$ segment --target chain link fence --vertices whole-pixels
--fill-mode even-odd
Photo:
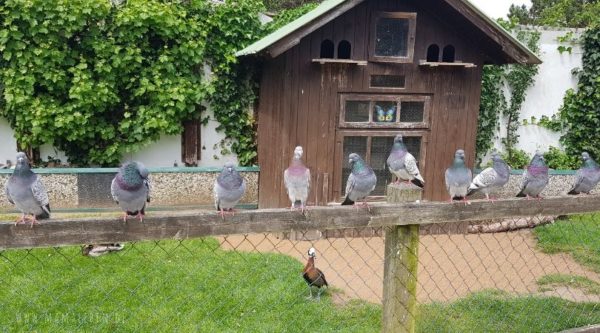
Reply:
[[[385,253],[384,248],[386,227],[370,228],[315,230],[208,237],[195,239],[128,242],[119,244],[0,250],[0,324],[4,331],[149,331],[250,332],[380,332],[382,328],[382,309]],[[536,217],[492,221],[420,225],[417,249],[410,250],[418,262],[416,277],[416,309],[413,314],[416,332],[553,332],[600,323],[600,214],[586,214],[567,217]],[[316,249],[315,264],[324,274],[329,285],[320,298],[311,297],[302,273],[311,246]]]

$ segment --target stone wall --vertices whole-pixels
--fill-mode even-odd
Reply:
[[[110,193],[110,184],[117,170],[113,168],[75,169],[68,169],[37,169],[33,170],[40,175],[48,191],[52,208],[107,208],[116,207]],[[214,205],[213,190],[214,182],[220,170],[216,168],[150,168],[151,194],[150,207],[209,205]],[[241,175],[245,178],[247,185],[246,192],[240,203],[255,205],[258,201],[258,168],[239,168]],[[8,202],[4,189],[0,193],[0,211],[11,211],[15,208]],[[3,188],[13,170],[0,170],[0,183]]]
[[[548,185],[541,193],[542,197],[547,196],[556,196],[565,195],[571,188],[575,179],[575,171],[565,171],[559,170],[559,171],[550,171],[550,180]],[[515,197],[518,192],[519,192],[522,178],[522,170],[513,170],[508,183],[499,191],[493,197],[504,198],[508,198]],[[477,199],[484,197],[482,194],[476,194],[471,197]],[[597,192],[597,189],[592,192],[593,193]]]

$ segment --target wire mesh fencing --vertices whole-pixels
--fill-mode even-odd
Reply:
[[[195,239],[128,242],[119,244],[0,250],[0,324],[4,331],[141,331],[260,332],[380,332],[382,328],[384,290],[385,242],[386,227],[218,236]],[[426,225],[420,227],[417,247],[410,249],[412,257],[417,259],[415,295],[416,304],[410,314],[414,318],[402,318],[402,323],[412,321],[417,332],[553,332],[600,323],[600,214],[586,214],[567,217],[538,216],[518,219]],[[318,299],[317,287],[311,293],[302,273],[309,258],[309,248],[316,249],[315,266],[322,271],[329,285]]]

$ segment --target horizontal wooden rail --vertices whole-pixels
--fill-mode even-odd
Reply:
[[[373,204],[370,213],[364,209],[356,210],[350,206],[333,206],[313,207],[304,215],[298,212],[291,212],[287,209],[270,209],[239,211],[233,216],[226,216],[224,221],[213,211],[202,210],[177,212],[152,212],[141,222],[131,219],[126,223],[117,218],[100,217],[96,218],[54,219],[41,221],[32,228],[25,224],[16,225],[8,221],[0,222],[0,249],[40,247],[143,240],[182,239],[206,236],[253,233],[335,229],[378,226],[422,224],[490,220],[541,215],[545,216],[566,215],[600,211],[600,195],[588,196],[549,197],[539,201],[535,200],[513,199],[499,200],[493,203],[477,200],[468,205],[460,203],[428,202],[397,204]]]

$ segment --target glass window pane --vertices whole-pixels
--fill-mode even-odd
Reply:
[[[420,101],[409,101],[405,102],[401,102],[400,117],[400,122],[423,122],[424,116],[424,102]]]
[[[373,137],[371,143],[371,157],[370,164],[377,177],[377,184],[375,189],[372,193],[372,195],[385,195],[386,187],[392,180],[392,175],[387,169],[386,161],[392,147],[394,138],[393,136],[385,136],[383,137]]]
[[[375,56],[397,57],[406,57],[408,53],[409,19],[403,18],[379,18],[376,25]]]
[[[345,110],[345,122],[369,122],[369,101],[346,101]]]
[[[348,161],[348,157],[350,153],[357,153],[364,159],[366,158],[367,144],[367,136],[345,136],[343,144],[342,168],[342,183],[341,194],[344,196],[347,179],[350,173],[350,169]]]
[[[392,123],[396,122],[396,110],[397,106],[396,102],[392,101],[376,101],[374,106],[373,113],[373,122],[380,123]]]

